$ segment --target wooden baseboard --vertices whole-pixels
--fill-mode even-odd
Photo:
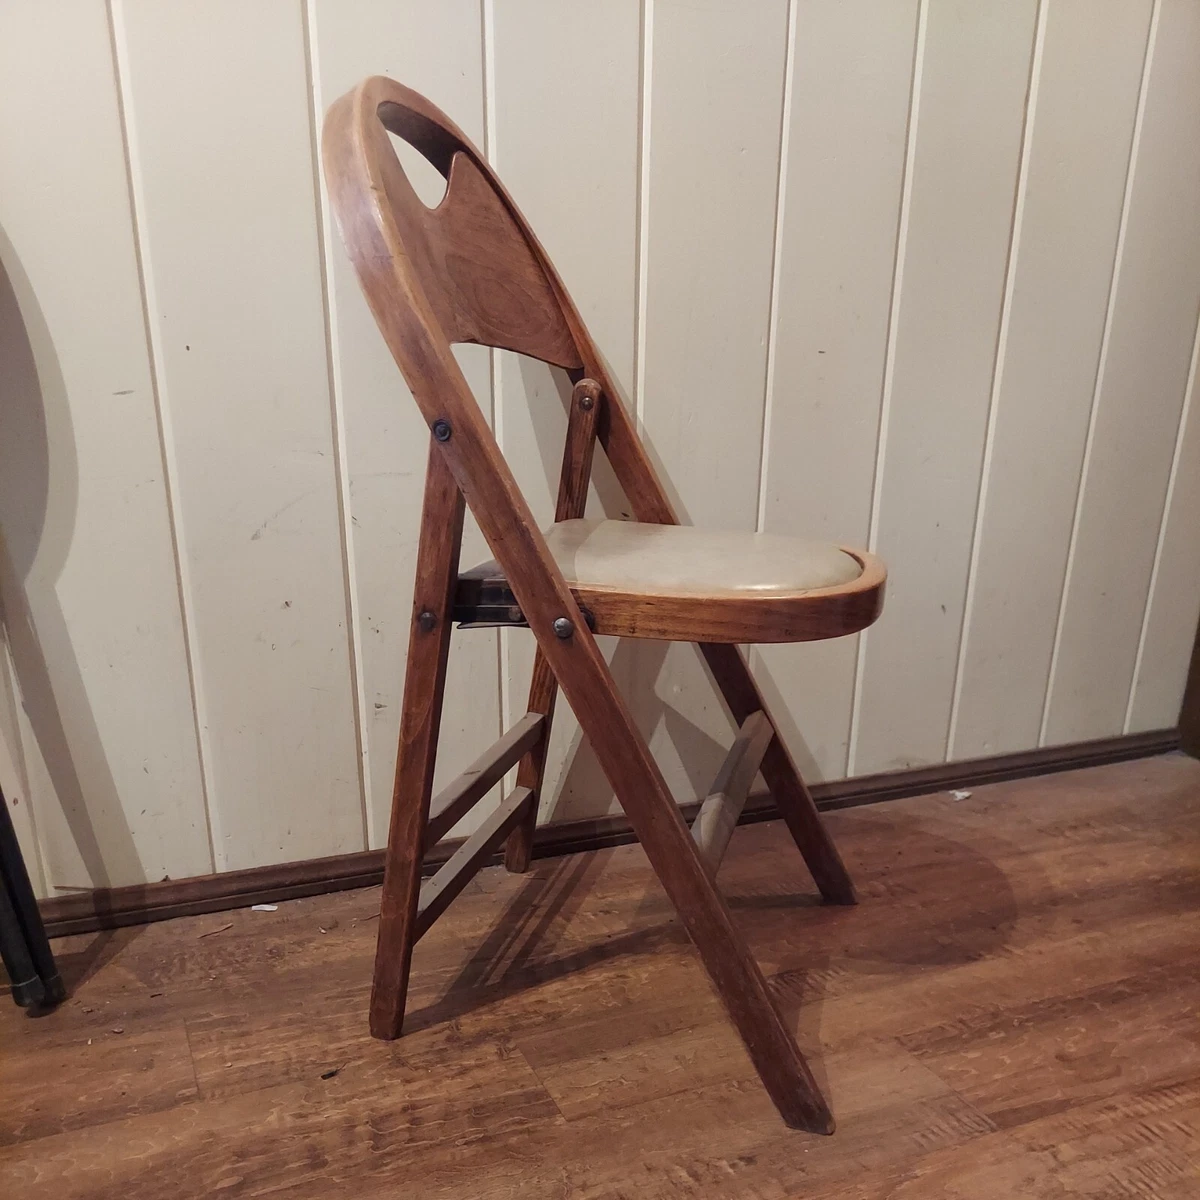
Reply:
[[[98,890],[42,900],[41,909],[50,936],[88,932],[379,884],[383,876],[383,851],[375,850],[176,880]],[[1179,730],[1171,729],[880,774],[814,785],[813,792],[819,808],[831,810],[912,796],[1130,760],[1178,750]],[[624,815],[550,824],[536,830],[534,856],[548,857],[628,843],[635,839]],[[769,794],[752,794],[742,814],[741,823],[772,819],[776,814]],[[448,858],[458,843],[443,841],[429,854],[425,866],[430,873]],[[688,820],[695,814],[697,804],[680,806]]]

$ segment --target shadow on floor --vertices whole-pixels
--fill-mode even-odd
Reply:
[[[994,859],[1013,849],[995,839],[985,849],[929,832],[914,817],[883,813],[854,818],[871,829],[858,832],[859,862],[851,863],[863,900],[857,908],[824,905],[813,891],[798,854],[787,840],[760,832],[742,836],[773,839],[770,851],[747,846],[740,856],[733,850],[721,881],[730,909],[769,978],[777,1002],[803,1046],[819,1047],[822,1004],[839,990],[839,979],[874,975],[901,980],[924,968],[964,964],[1003,953],[1020,915],[1012,884]],[[523,991],[614,959],[642,957],[686,945],[687,935],[657,883],[646,888],[626,931],[580,946],[578,932],[568,938],[573,947],[560,954],[553,953],[599,881],[611,853],[604,851],[542,862],[505,904],[486,940],[436,1002],[409,1014],[405,1029],[414,1030],[445,1022]],[[905,860],[893,848],[899,843],[921,846],[920,855]]]
[[[436,1003],[409,1012],[404,1020],[406,1033],[455,1019],[466,1013],[550,981],[564,977],[606,961],[652,953],[667,946],[687,944],[687,936],[678,922],[668,918],[647,925],[644,910],[666,904],[665,897],[651,893],[643,897],[628,932],[548,958],[544,953],[554,947],[600,877],[608,852],[601,851],[542,862],[522,885],[520,891],[506,904],[490,934]]]
[[[144,932],[146,926],[129,926],[116,929],[107,929],[97,932],[84,944],[65,951],[56,951],[56,960],[69,998],[88,980],[115,959],[117,955]],[[76,937],[73,942],[81,941],[83,937]]]

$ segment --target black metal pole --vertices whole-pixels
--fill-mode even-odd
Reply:
[[[0,791],[0,879],[4,895],[0,903],[0,943],[5,947],[4,961],[14,985],[14,998],[18,1004],[56,1005],[65,998],[65,988],[54,959],[8,809],[8,802]],[[41,994],[23,1001],[17,992],[19,973],[23,971],[23,962],[29,963]]]
[[[35,971],[24,936],[23,930],[15,912],[7,887],[0,880],[0,956],[11,982],[13,999],[21,1007],[39,1006],[44,1001],[45,991],[42,981]]]

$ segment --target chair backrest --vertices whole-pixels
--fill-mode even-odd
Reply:
[[[323,135],[324,172],[339,228],[375,318],[431,429],[470,441],[474,475],[492,479],[468,478],[459,455],[451,455],[456,480],[487,535],[480,506],[500,499],[493,485],[491,501],[478,492],[481,482],[495,485],[521,508],[511,519],[530,519],[510,472],[450,349],[454,342],[470,342],[512,350],[566,369],[575,380],[585,376],[597,381],[604,396],[597,434],[638,520],[674,523],[676,518],[613,385],[611,377],[550,260],[499,180],[475,146],[445,114],[417,93],[385,77],[371,77],[333,104],[326,117]],[[419,199],[396,156],[388,131],[414,146],[448,180],[445,196],[432,210]]]
[[[364,96],[387,96],[376,104],[377,118],[363,128],[408,259],[405,268],[419,285],[449,342],[471,342],[509,349],[570,369],[583,365],[535,243],[521,216],[503,198],[491,169],[459,131],[440,112],[400,86],[375,79],[365,86]],[[386,135],[389,129],[421,151],[448,181],[446,194],[436,208],[430,210],[416,195]]]

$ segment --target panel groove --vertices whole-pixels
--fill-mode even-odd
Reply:
[[[639,90],[635,275],[636,279],[634,361],[634,391],[633,402],[638,436],[644,435],[645,373],[647,329],[646,320],[648,286],[650,171],[651,138],[654,0],[642,0],[641,9],[639,56]]]
[[[785,71],[780,116],[780,147],[778,167],[770,293],[767,322],[767,347],[764,386],[763,420],[758,467],[757,509],[755,527],[760,532],[764,530],[768,479],[768,445],[771,434],[775,379],[781,264],[790,145],[791,112],[793,100],[796,48],[796,21],[798,0],[788,0]]]
[[[913,184],[913,170],[920,105],[920,97],[926,40],[929,0],[921,0],[914,43],[912,79],[905,142],[903,177],[886,341],[885,361],[867,542],[867,547],[872,553],[876,550],[882,493],[881,484],[886,454],[890,405],[894,377],[897,319],[902,288]],[[858,636],[846,766],[846,775],[853,776],[855,770],[860,723],[864,672],[871,630],[867,629]]]
[[[995,439],[997,413],[1010,325],[1017,264],[1027,188],[1038,92],[1044,56],[1047,14],[1050,0],[1039,0],[1033,49],[1021,140],[1021,149],[1005,273],[1003,296],[989,399],[982,463],[978,489],[964,604],[944,756],[946,761],[952,761],[970,629],[973,616],[977,573]]]
[[[195,614],[183,523],[178,498],[178,468],[169,402],[164,384],[163,349],[150,314],[156,309],[154,279],[144,224],[145,198],[142,192],[137,141],[127,115],[132,109],[122,0],[106,0],[106,7],[126,175],[137,274],[141,292],[142,312],[149,363],[149,374],[158,434],[171,543],[180,610],[182,637],[188,677],[209,856],[214,872],[218,869],[217,845],[220,838],[219,816],[211,799],[212,751],[208,736],[207,708],[195,653],[194,638]]]
[[[1038,743],[1042,747],[1046,742],[1063,629],[1095,435],[1100,397],[1112,328],[1115,300],[1120,277],[1133,187],[1144,119],[1147,94],[1161,9],[1161,0],[1154,0],[1148,34],[1138,97],[1112,272],[1086,437],[1054,637],[1047,679]]]
[[[483,153],[490,164],[499,172],[497,145],[496,59],[495,9],[493,0],[481,0],[481,22],[484,119]],[[501,729],[508,729],[514,722],[511,678],[513,666],[512,640],[515,635],[511,629],[500,629],[497,643],[499,712]],[[506,453],[503,389],[502,384],[503,356],[496,348],[488,348],[493,434],[502,453]],[[515,771],[507,775],[504,786],[507,790],[515,784]]]
[[[352,515],[349,476],[346,460],[345,410],[337,362],[338,349],[335,332],[334,301],[330,284],[331,265],[329,259],[332,250],[325,235],[330,221],[320,169],[320,106],[314,0],[306,0],[302,20],[309,113],[311,155],[322,312],[325,339],[327,380],[330,400],[330,426],[337,501],[353,719],[364,848],[373,841],[368,797],[371,793],[369,746],[364,726],[366,702],[362,659],[363,655],[354,548],[350,525]]]

